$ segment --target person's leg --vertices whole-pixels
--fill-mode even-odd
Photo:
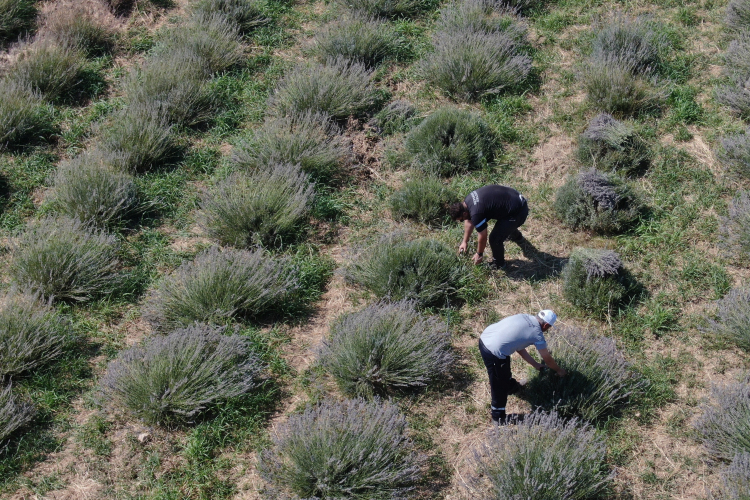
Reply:
[[[510,366],[510,357],[503,359],[498,358],[488,351],[480,341],[480,352],[488,372],[491,396],[491,416],[492,420],[500,424],[504,424],[506,416],[506,406],[508,394],[515,392],[520,384],[512,378]]]
[[[523,241],[523,237],[522,233],[517,228],[524,224],[527,218],[529,213],[528,204],[524,204],[524,206],[519,210],[520,211],[508,220],[512,222],[515,227],[510,231],[509,235],[509,239],[514,242],[519,243]]]
[[[493,253],[494,262],[497,266],[501,266],[505,265],[504,250],[504,241],[515,227],[513,222],[506,220],[498,220],[495,224],[488,238],[490,247]]]

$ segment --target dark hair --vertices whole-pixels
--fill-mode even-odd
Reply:
[[[462,202],[457,202],[449,205],[449,213],[452,220],[460,220],[465,212],[467,212],[467,210],[464,206]]]

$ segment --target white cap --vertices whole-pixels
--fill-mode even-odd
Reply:
[[[557,316],[555,312],[551,310],[543,310],[538,313],[538,317],[544,322],[552,326],[553,326],[557,319]]]

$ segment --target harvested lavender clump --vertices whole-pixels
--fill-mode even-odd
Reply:
[[[547,345],[558,364],[569,373],[564,379],[548,373],[538,374],[528,382],[524,397],[533,405],[549,410],[554,409],[564,417],[576,416],[591,422],[615,415],[624,409],[633,398],[643,392],[648,384],[634,369],[617,348],[614,339],[596,336],[589,332],[571,327],[563,327],[551,337]]]
[[[292,415],[287,422],[278,427],[271,447],[262,452],[259,470],[270,486],[264,492],[266,498],[281,498],[379,500],[407,498],[420,477],[420,460],[406,435],[406,421],[396,406],[378,401],[368,402],[358,399],[340,402],[328,401],[309,408],[302,414]]]
[[[538,410],[513,424],[493,430],[487,443],[475,452],[474,459],[478,474],[469,480],[470,489],[476,498],[493,499],[543,499],[570,500],[606,498],[613,476],[606,468],[606,445],[603,437],[588,424],[575,418],[567,419],[554,412],[548,414]]]
[[[624,269],[618,254],[609,250],[579,248],[572,253],[563,270],[563,296],[574,305],[601,316],[614,314],[631,299],[634,291],[634,284]]]
[[[236,335],[225,335],[222,328],[195,324],[187,328],[176,330],[169,335],[152,337],[142,345],[125,350],[110,364],[101,382],[101,386],[104,396],[148,423],[166,425],[181,422],[190,422],[197,416],[220,402],[249,392],[260,384],[264,367],[259,358],[253,351],[247,338]]]
[[[746,376],[743,380],[726,384],[713,386],[711,392],[711,401],[703,405],[703,414],[696,423],[695,427],[701,435],[711,455],[721,460],[733,460],[738,453],[750,452],[750,376]]]
[[[343,390],[354,395],[368,397],[394,389],[424,386],[446,374],[453,361],[450,344],[450,333],[446,324],[435,317],[426,316],[417,311],[413,303],[404,301],[390,304],[386,302],[377,303],[358,312],[347,314],[337,320],[331,328],[330,335],[321,348],[320,361],[334,376]]]

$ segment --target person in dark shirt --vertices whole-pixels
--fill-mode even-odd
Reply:
[[[488,240],[495,260],[489,264],[496,269],[505,265],[503,241],[507,238],[516,242],[520,242],[524,239],[518,228],[526,221],[529,211],[526,199],[514,189],[505,186],[495,185],[489,185],[471,192],[463,202],[454,203],[450,208],[450,215],[453,220],[464,221],[464,236],[459,248],[459,253],[465,253],[473,228],[478,232],[477,251],[473,257],[473,262],[478,265],[483,259],[483,254]],[[490,220],[497,220],[489,236],[487,230]]]

